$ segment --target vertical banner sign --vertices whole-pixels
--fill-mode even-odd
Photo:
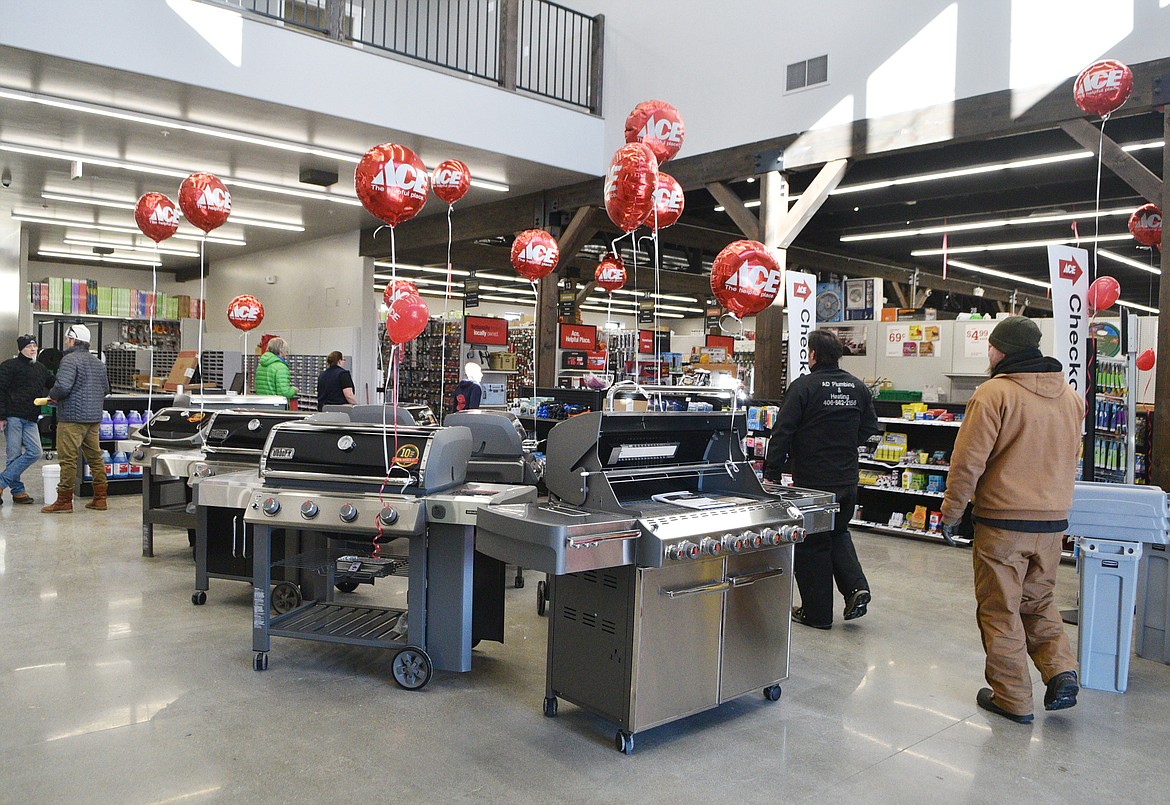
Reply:
[[[479,306],[479,282],[476,278],[474,272],[471,272],[464,282],[464,298],[463,300],[465,309],[472,309]]]
[[[712,299],[706,300],[705,327],[706,331],[717,331],[719,327],[719,323],[722,312],[722,309],[716,301]]]
[[[558,315],[563,319],[572,319],[575,315],[575,310],[576,290],[560,290],[558,293]]]
[[[1089,254],[1087,250],[1063,245],[1049,245],[1048,250],[1054,324],[1055,346],[1054,355],[1064,366],[1068,383],[1084,397],[1088,389],[1086,344],[1088,336],[1088,307],[1087,303]]]
[[[654,313],[655,303],[652,301],[640,301],[638,305],[637,324],[652,324],[654,321]]]
[[[789,340],[788,351],[789,361],[787,379],[789,384],[798,377],[809,373],[808,357],[808,333],[816,326],[816,275],[790,270],[785,273]]]

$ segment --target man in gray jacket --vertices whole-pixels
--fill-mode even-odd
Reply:
[[[72,498],[78,470],[79,456],[83,453],[93,472],[93,498],[86,509],[107,510],[108,483],[99,443],[99,427],[102,417],[104,398],[110,389],[104,364],[89,349],[90,334],[86,326],[74,323],[66,332],[64,341],[65,349],[49,398],[57,403],[57,449],[61,472],[56,501],[40,510],[46,513],[72,512]]]

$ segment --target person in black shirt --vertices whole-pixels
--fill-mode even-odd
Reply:
[[[466,379],[462,380],[454,389],[452,397],[453,411],[459,411],[479,409],[482,398],[482,389],[481,385],[483,373],[481,365],[469,361],[464,368]]]
[[[325,405],[333,405],[356,404],[354,385],[351,374],[344,366],[345,359],[340,351],[333,351],[327,357],[327,368],[319,375],[317,384],[318,410],[323,410]]]
[[[858,447],[880,432],[870,393],[862,381],[837,366],[843,349],[835,333],[815,329],[808,335],[810,373],[793,380],[786,392],[779,416],[768,443],[764,475],[768,480],[779,482],[785,462],[791,458],[794,485],[833,492],[840,506],[832,531],[809,535],[804,542],[795,545],[794,574],[801,596],[801,606],[793,609],[793,620],[820,629],[832,628],[833,581],[845,599],[844,620],[852,620],[865,615],[872,596],[847,527],[855,508],[858,479]]]
[[[14,503],[30,504],[34,502],[21,478],[22,473],[42,456],[39,428],[40,408],[33,400],[43,396],[53,384],[53,375],[45,366],[37,361],[38,345],[35,336],[23,335],[17,338],[18,355],[0,364],[0,431],[6,434],[6,465],[0,475],[0,493],[10,487]]]

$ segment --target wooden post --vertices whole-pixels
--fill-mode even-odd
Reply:
[[[501,88],[514,91],[517,85],[519,25],[518,0],[500,0],[499,11],[499,32],[497,80]]]
[[[602,107],[603,71],[605,19],[603,14],[598,14],[593,19],[589,73],[588,102],[589,111],[595,115],[601,115]]]
[[[1167,233],[1167,228],[1163,227],[1161,245],[1161,275],[1159,283],[1159,310],[1157,340],[1157,360],[1155,366],[1155,406],[1153,418],[1153,448],[1149,454],[1151,483],[1165,489],[1170,489],[1170,363],[1170,269],[1170,237]],[[1163,146],[1163,181],[1160,204],[1162,210],[1170,209],[1170,197],[1165,179],[1170,176],[1170,147]],[[1163,109],[1164,121],[1164,138],[1170,138],[1170,105]],[[1130,393],[1137,393],[1137,389],[1132,389]]]
[[[349,33],[345,29],[345,0],[326,0],[326,28],[329,38],[340,41],[344,41]]]
[[[781,397],[785,388],[786,368],[782,359],[784,336],[784,296],[781,292],[774,304],[756,315],[756,346],[754,362],[754,398],[775,400]],[[781,237],[781,224],[788,212],[788,184],[785,176],[779,172],[768,172],[761,177],[761,188],[760,225],[762,241],[766,246],[776,247]],[[779,256],[783,264],[785,256],[782,252]]]
[[[546,388],[555,386],[557,368],[555,364],[557,356],[558,305],[559,283],[558,276],[554,273],[538,281],[538,328],[536,332],[538,361],[536,379],[537,386]]]

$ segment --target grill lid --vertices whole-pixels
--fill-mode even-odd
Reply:
[[[269,410],[224,410],[211,413],[206,434],[206,450],[208,454],[249,455],[260,456],[270,431],[276,424],[303,420],[308,414],[304,412],[296,412]]]
[[[138,437],[150,445],[191,446],[200,444],[200,431],[211,420],[212,412],[201,413],[197,410],[182,408],[163,408],[156,412],[138,431]]]

